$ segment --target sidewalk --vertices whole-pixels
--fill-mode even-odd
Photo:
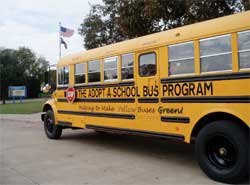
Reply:
[[[32,102],[41,101],[45,101],[51,98],[34,98],[32,99],[23,99],[22,102]],[[12,104],[13,102],[13,100],[6,100],[6,104]],[[20,103],[20,101],[21,100],[17,99],[16,98],[15,103]],[[0,104],[2,104],[2,100],[0,100]]]
[[[19,121],[26,122],[35,123],[39,122],[42,123],[41,118],[41,113],[35,113],[33,114],[0,114],[0,120],[4,120]]]

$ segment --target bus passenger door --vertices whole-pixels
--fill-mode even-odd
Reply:
[[[137,62],[138,73],[137,76],[137,82],[138,91],[140,96],[137,99],[137,118],[140,119],[144,119],[148,120],[157,119],[158,115],[157,111],[159,99],[159,81],[158,58],[159,58],[157,49],[153,50],[150,50],[138,53],[136,54]]]

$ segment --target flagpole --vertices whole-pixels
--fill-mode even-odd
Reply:
[[[61,22],[59,22],[59,61],[61,58]]]

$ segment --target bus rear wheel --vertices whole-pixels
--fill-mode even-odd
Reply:
[[[47,111],[44,117],[44,128],[46,136],[51,139],[59,139],[61,137],[62,131],[62,127],[60,126],[55,124],[54,114],[52,110],[47,110]]]
[[[226,120],[222,121],[216,121],[204,127],[200,132],[197,137],[195,149],[196,156],[199,164],[201,168],[208,176],[214,180],[226,183],[237,183],[241,182],[246,179],[249,173],[249,144],[248,137],[249,133],[240,127],[236,123],[229,121]]]

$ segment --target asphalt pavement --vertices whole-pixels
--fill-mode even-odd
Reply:
[[[91,130],[64,130],[61,139],[57,140],[48,140],[44,134],[42,122],[38,118],[39,114],[25,116],[31,118],[27,120],[22,117],[15,115],[13,119],[7,119],[2,114],[0,126],[0,185],[23,185],[40,184],[57,185],[61,184],[74,185],[152,185],[171,185],[175,184],[196,185],[209,185],[220,184],[210,179],[202,172],[197,163],[194,156],[194,146],[181,143],[132,136],[116,136],[97,133]]]

